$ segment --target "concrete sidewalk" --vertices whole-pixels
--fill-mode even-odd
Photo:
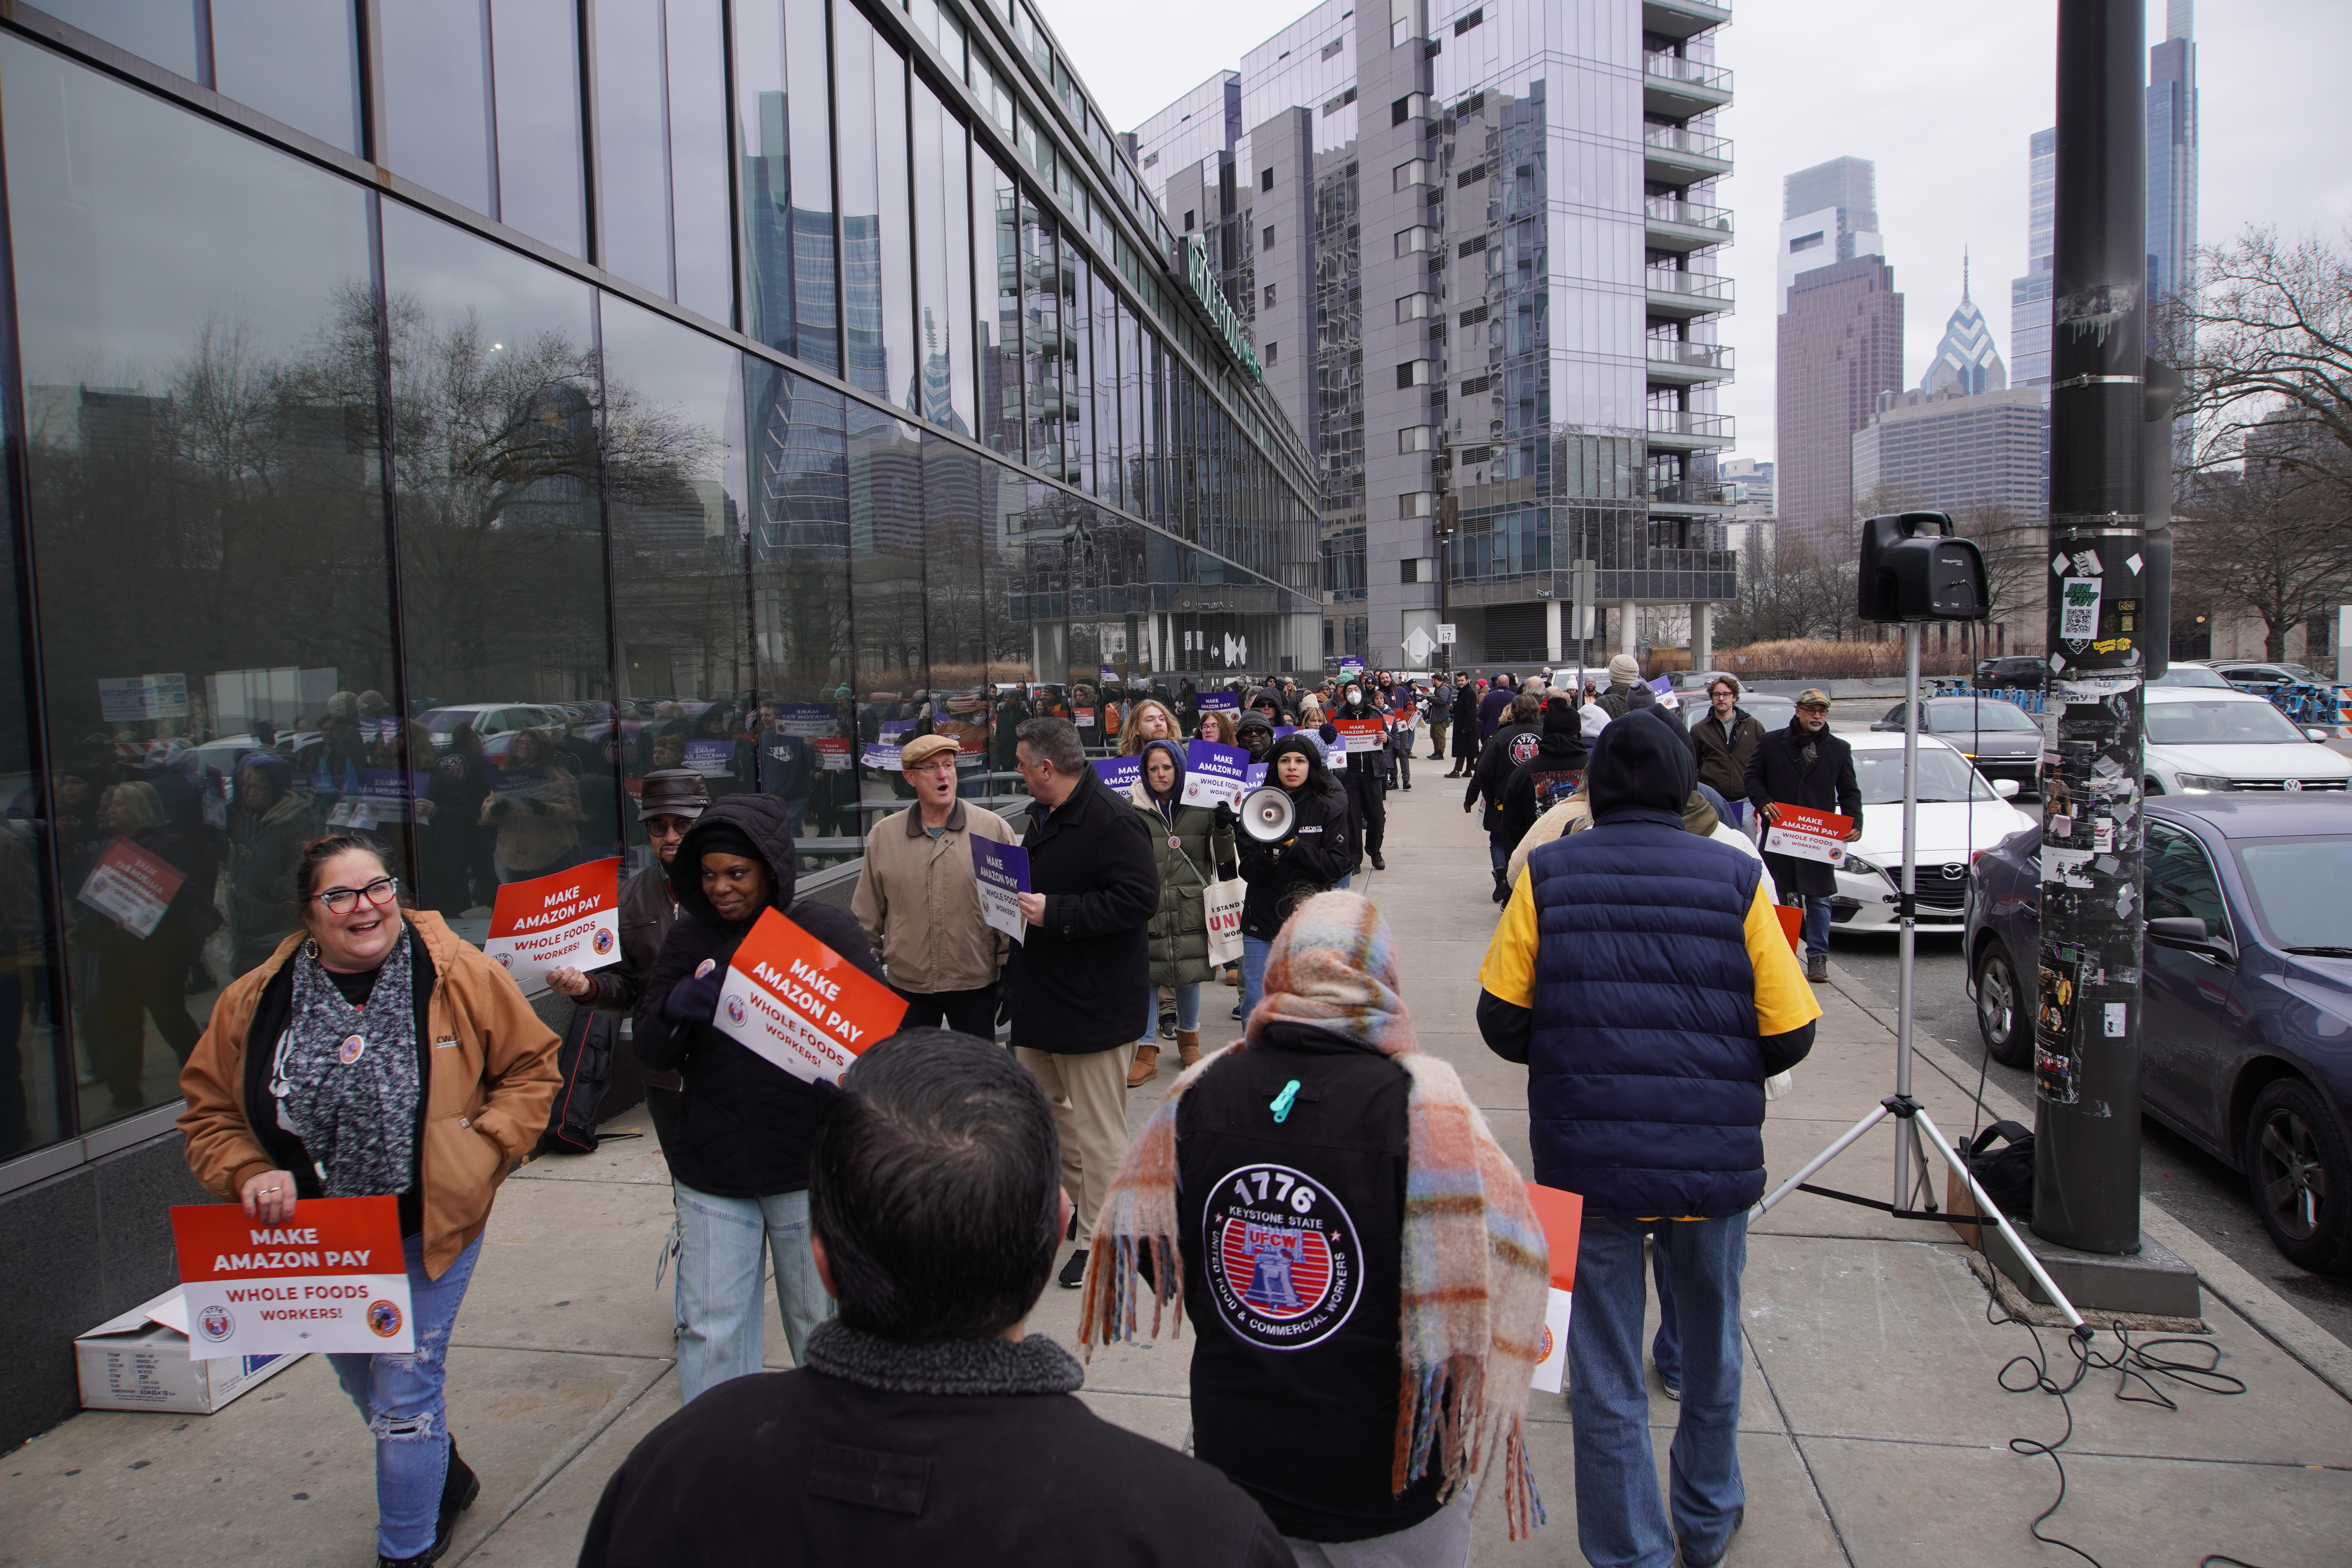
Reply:
[[[1800,1194],[1754,1230],[1745,1292],[1749,1352],[1741,1441],[1749,1509],[1727,1561],[1737,1568],[1830,1564],[2039,1565],[2074,1560],[2027,1531],[2058,1490],[2050,1459],[2011,1453],[2011,1436],[2056,1441],[2067,1418],[2049,1396],[2002,1393],[1995,1374],[2031,1345],[2026,1329],[1987,1322],[1987,1298],[1952,1231]],[[593,1157],[536,1162],[503,1189],[451,1353],[452,1426],[485,1486],[446,1563],[569,1563],[604,1481],[631,1445],[676,1409],[668,1290],[653,1278],[671,1213],[667,1177],[650,1137],[609,1143]],[[2228,1398],[2167,1384],[2179,1409],[2117,1401],[2117,1373],[2093,1373],[2072,1395],[2066,1504],[2045,1529],[2109,1565],[2194,1564],[2214,1551],[2269,1568],[2343,1564],[2352,1531],[2352,1377],[2293,1308],[2207,1247],[2200,1256],[2163,1237],[2204,1273],[2210,1339],[2247,1394]],[[312,1357],[213,1417],[86,1413],[0,1460],[0,1564],[360,1564],[371,1560],[373,1507],[367,1438],[323,1363]],[[1476,973],[1493,921],[1484,838],[1441,766],[1416,763],[1417,789],[1391,796],[1386,871],[1359,881],[1392,922],[1421,1043],[1455,1062],[1505,1146],[1526,1164],[1525,1074],[1487,1053],[1473,1023]],[[1766,1127],[1772,1168],[1791,1170],[1891,1090],[1891,1037],[1876,1016],[1832,989],[1816,1049]],[[1174,1446],[1187,1436],[1190,1338],[1097,1354],[1084,1396],[1106,1416]],[[1483,1510],[1473,1560],[1481,1564],[1577,1563],[1571,1441],[1564,1401],[1536,1395],[1532,1447],[1551,1528],[1516,1547]],[[1972,1074],[1939,1048],[1923,1053],[1916,1090],[1956,1141],[1976,1121]],[[1818,1180],[1881,1198],[1891,1179],[1891,1133],[1882,1129]],[[1031,1326],[1071,1343],[1077,1294],[1049,1286]],[[1203,996],[1206,1041],[1229,1039],[1234,991],[1214,985]],[[1658,1396],[1651,1413],[1662,1472],[1676,1406]],[[1129,1099],[1138,1125],[1174,1073]],[[2070,1376],[2061,1334],[2043,1330],[2043,1351]],[[784,1356],[771,1304],[770,1358]],[[2028,1108],[1988,1103],[1987,1119]]]

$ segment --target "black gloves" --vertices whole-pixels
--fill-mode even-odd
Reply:
[[[1220,800],[1215,805],[1213,814],[1217,831],[1230,834],[1236,827],[1237,818],[1228,802]]]
[[[662,1016],[672,1024],[709,1023],[716,1014],[721,985],[720,973],[715,968],[710,973],[681,981],[664,997]]]

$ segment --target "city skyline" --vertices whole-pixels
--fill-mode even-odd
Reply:
[[[1878,206],[1889,259],[1905,279],[1945,279],[1964,247],[1988,281],[1982,305],[2004,354],[2016,361],[2002,283],[2028,271],[2029,137],[2054,122],[2054,12],[2047,0],[1984,0],[1958,28],[1942,10],[1897,7],[1873,12],[1866,28],[1825,0],[1788,0],[1766,18],[1736,11],[1720,58],[1738,79],[1738,97],[1721,122],[1738,154],[1723,193],[1746,240],[1727,253],[1726,268],[1748,306],[1726,321],[1722,337],[1754,373],[1722,389],[1719,406],[1738,419],[1738,454],[1769,460],[1774,448],[1773,330],[1777,259],[1758,238],[1778,228],[1785,175],[1844,154],[1878,163]],[[2352,169],[2326,159],[2298,162],[2277,157],[2275,103],[2285,90],[2298,137],[2322,147],[2352,132],[2352,110],[2322,77],[2328,60],[2352,54],[2352,8],[2321,0],[2284,0],[2262,7],[2210,0],[2198,8],[2202,244],[2225,242],[2252,222],[2338,238],[2352,205]],[[1049,0],[1049,21],[1080,58],[1112,121],[1129,130],[1309,7],[1274,12],[1232,0],[1197,0],[1182,30],[1159,29],[1148,13],[1105,0]],[[1945,310],[1920,310],[1906,325],[1904,363],[1913,384],[1942,335]],[[1968,113],[1922,114],[1919,83],[1931,69],[1936,79],[1968,83]],[[2149,0],[2146,42],[2153,47],[2168,32],[2167,0]],[[2283,61],[2268,43],[2278,35],[2298,39],[2296,55]],[[1942,303],[1948,285],[1921,291]]]

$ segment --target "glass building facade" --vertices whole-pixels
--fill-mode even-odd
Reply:
[[[1051,37],[1020,0],[962,13],[940,0],[413,0],[356,8],[348,0],[57,0],[0,19],[0,154],[5,179],[0,364],[13,549],[1,558],[5,941],[0,988],[0,1194],[163,1132],[178,1104],[177,1073],[220,990],[293,930],[292,850],[330,826],[379,833],[412,900],[478,938],[499,886],[589,858],[646,855],[630,800],[648,770],[693,766],[716,792],[766,791],[793,805],[808,887],[853,860],[875,809],[897,803],[896,741],[931,729],[962,741],[972,797],[1012,793],[1010,718],[1066,710],[1099,737],[1137,691],[1320,662],[1320,566],[1307,448],[1186,291],[1171,234]]]

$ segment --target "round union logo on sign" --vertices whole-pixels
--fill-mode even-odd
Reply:
[[[366,1310],[365,1321],[370,1330],[380,1337],[392,1338],[399,1332],[403,1321],[403,1314],[397,1304],[388,1300],[378,1299],[371,1301]]]
[[[611,953],[614,945],[614,936],[610,931],[600,929],[594,934],[592,943],[593,950],[597,955],[602,956]]]
[[[1207,1281],[1221,1317],[1237,1336],[1264,1349],[1294,1350],[1318,1343],[1344,1325],[1362,1292],[1360,1248],[1346,1209],[1317,1182],[1290,1167],[1259,1163],[1234,1169],[1212,1188],[1203,1214],[1202,1250]]]
[[[234,1319],[226,1308],[218,1304],[212,1304],[205,1307],[196,1319],[199,1331],[206,1340],[216,1342],[226,1340],[234,1330]]]

